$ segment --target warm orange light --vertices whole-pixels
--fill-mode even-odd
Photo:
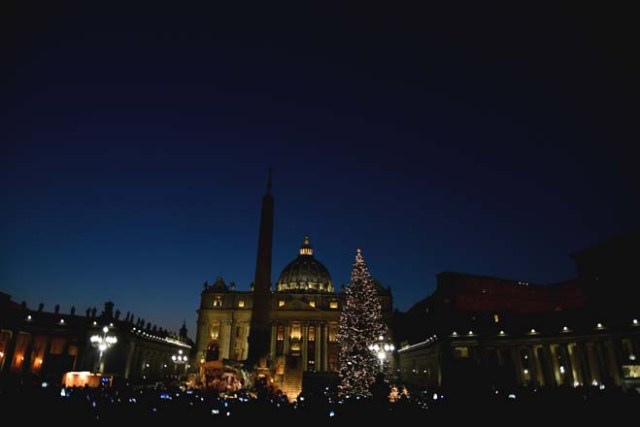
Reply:
[[[301,339],[301,328],[300,324],[293,324],[291,327],[291,328],[290,338],[293,340],[297,340]]]
[[[74,371],[65,373],[63,380],[63,385],[66,387],[82,387],[86,386],[93,387],[99,387],[102,376],[98,374],[93,374],[87,371]]]

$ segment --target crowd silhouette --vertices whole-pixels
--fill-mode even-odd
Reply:
[[[321,393],[301,394],[292,402],[283,394],[275,391],[260,395],[246,391],[225,395],[211,391],[160,386],[152,387],[139,387],[124,383],[109,387],[76,387],[72,388],[3,376],[0,385],[0,402],[4,415],[13,412],[27,416],[30,423],[61,422],[86,426],[120,423],[178,422],[203,423],[213,421],[227,425],[243,425],[256,422],[266,422],[284,425],[309,421],[325,421],[332,424],[347,425],[364,422],[448,422],[471,413],[476,421],[489,421],[493,424],[512,425],[523,420],[535,423],[559,422],[565,420],[574,423],[592,423],[597,420],[632,419],[640,404],[639,393],[634,389],[623,390],[617,387],[576,387],[540,389],[526,388],[507,390],[483,390],[473,389],[473,393],[437,390],[408,390],[401,385],[390,384],[380,375],[372,385],[370,397],[341,396],[328,389]]]

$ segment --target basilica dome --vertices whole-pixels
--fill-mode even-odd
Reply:
[[[309,242],[308,236],[305,236],[304,241],[299,251],[299,256],[285,267],[280,274],[276,286],[276,292],[315,293],[334,293],[334,286],[331,277],[326,267],[313,256],[313,250]]]

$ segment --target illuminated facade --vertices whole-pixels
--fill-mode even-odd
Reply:
[[[192,343],[187,337],[186,327],[182,328],[178,337],[138,319],[135,323],[133,315],[127,314],[125,319],[120,319],[120,311],[113,311],[113,303],[107,301],[103,313],[97,314],[96,308],[88,309],[84,315],[78,315],[73,308],[67,313],[62,313],[57,305],[53,312],[45,312],[42,305],[35,311],[11,300],[8,294],[0,293],[0,372],[16,376],[28,376],[60,384],[66,371],[85,371],[96,372],[101,369],[107,374],[137,382],[152,378],[161,379],[172,376],[176,369],[171,357],[181,350],[187,354],[191,351]],[[100,351],[97,345],[92,345],[92,338],[108,333],[115,343],[103,352],[103,360],[99,360]]]
[[[627,388],[640,386],[640,310],[626,301],[614,305],[613,300],[623,294],[615,293],[614,289],[632,278],[628,275],[623,283],[602,284],[596,295],[607,295],[605,300],[592,297],[596,292],[593,283],[596,277],[621,278],[620,273],[631,266],[616,268],[615,264],[630,259],[629,253],[620,257],[610,256],[618,250],[609,244],[574,254],[578,266],[578,279],[552,285],[542,286],[496,278],[449,272],[438,275],[438,287],[432,295],[414,305],[401,321],[404,342],[398,352],[399,370],[403,380],[416,387],[429,387],[468,390],[476,387],[551,386],[613,385]],[[627,244],[626,248],[639,248],[637,242],[633,245]],[[594,273],[601,271],[610,273],[601,275]]]
[[[337,369],[338,346],[336,340],[337,328],[344,295],[335,292],[333,282],[328,271],[321,262],[315,259],[308,237],[305,237],[297,258],[287,265],[280,274],[271,297],[269,310],[270,330],[268,365],[277,386],[290,397],[296,397],[301,390],[303,373],[335,373]],[[203,362],[214,360],[242,361],[248,358],[250,328],[254,295],[252,291],[238,291],[233,284],[228,285],[219,277],[213,285],[206,284],[201,294],[196,343],[196,352]],[[383,311],[389,316],[391,312],[391,290],[379,288]]]
[[[205,283],[201,296],[198,318],[195,351],[205,375],[208,367],[220,367],[223,360],[227,364],[243,361],[245,365],[257,366],[267,370],[275,386],[294,399],[302,389],[303,377],[330,378],[336,375],[338,350],[336,336],[340,312],[344,296],[342,292],[336,293],[333,281],[327,268],[316,259],[308,237],[304,238],[297,257],[282,270],[274,287],[270,282],[272,218],[273,212],[269,178],[268,193],[263,200],[255,285],[249,291],[238,291],[233,283],[227,285],[221,277],[211,285]],[[392,300],[390,289],[379,288],[383,312],[388,318],[391,314]],[[251,339],[252,329],[257,329],[257,333],[266,332],[265,343],[256,338],[254,346],[259,347],[253,357],[251,353]],[[258,300],[264,309],[255,306]]]

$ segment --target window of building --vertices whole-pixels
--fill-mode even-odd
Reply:
[[[278,303],[278,307],[281,307],[285,305],[285,301],[283,300],[279,300]]]
[[[316,302],[314,301],[309,301],[309,305],[312,307],[316,307]]]
[[[245,307],[245,303],[244,299],[242,299],[238,301],[238,306],[239,308],[243,308]]]
[[[338,301],[336,300],[332,300],[331,302],[330,300],[330,306],[329,304],[330,309],[338,309]]]
[[[75,345],[70,345],[68,348],[68,355],[73,356],[77,356],[78,354],[78,347]]]
[[[284,339],[284,326],[280,325],[277,326],[277,330],[276,337],[277,341],[283,341]]]
[[[335,342],[336,340],[337,331],[338,327],[337,324],[333,323],[332,322],[329,326],[329,341],[331,342]]]
[[[222,298],[218,296],[216,297],[214,297],[213,304],[214,307],[222,307]]]
[[[65,338],[60,337],[56,337],[51,339],[50,347],[49,352],[50,354],[59,355],[63,354],[66,342]]]
[[[494,323],[498,323],[500,322],[500,318],[498,314],[494,314],[493,317]]]
[[[315,341],[315,326],[311,326],[309,327],[308,336],[308,341]]]
[[[454,358],[458,359],[461,358],[468,358],[469,356],[469,348],[467,347],[455,347],[454,350]]]
[[[292,323],[291,326],[290,338],[293,340],[299,340],[301,337],[301,327],[300,323]]]
[[[210,339],[213,340],[217,340],[219,336],[220,330],[220,325],[217,321],[216,323],[213,323],[210,327]]]

